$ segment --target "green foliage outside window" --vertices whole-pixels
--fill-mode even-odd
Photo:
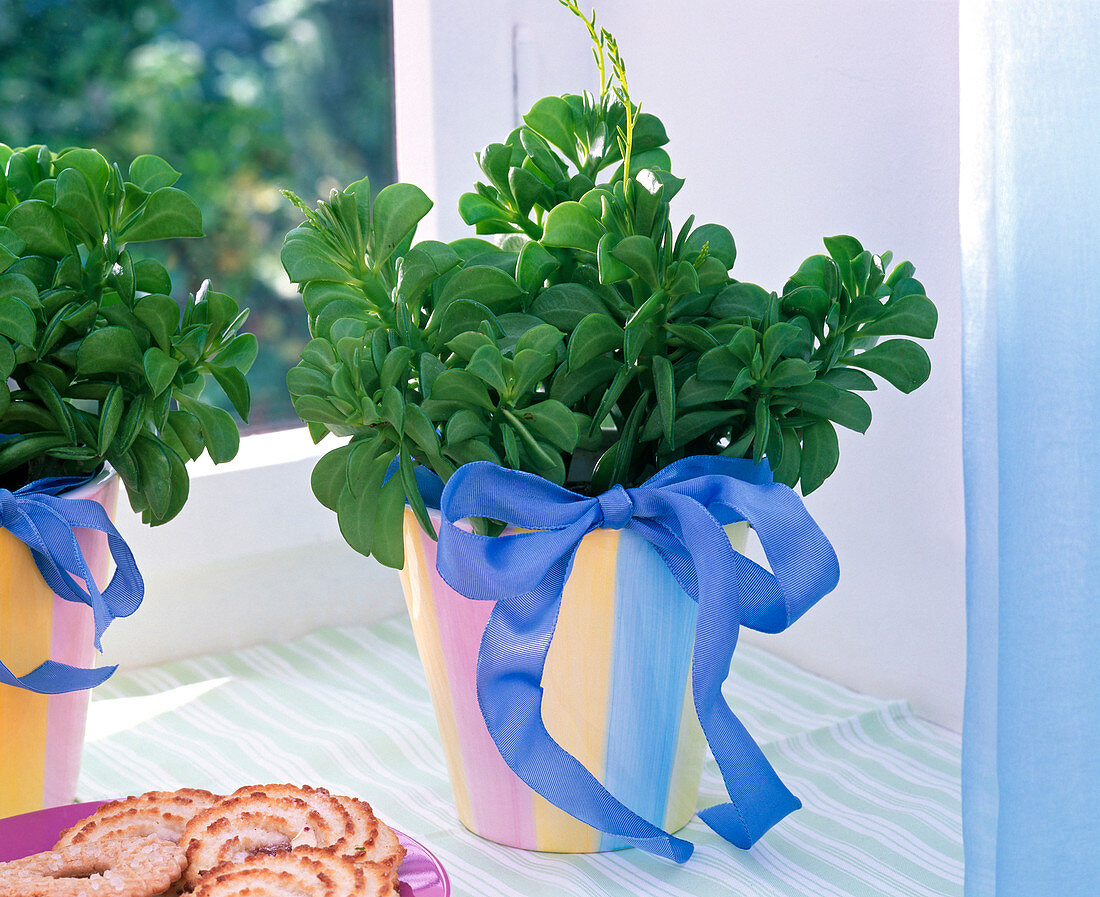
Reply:
[[[309,196],[368,173],[380,185],[393,180],[393,103],[389,0],[67,0],[15,0],[0,4],[0,142],[9,145],[94,146],[106,156],[126,161],[147,153],[157,154],[186,174],[180,184],[202,209],[206,240],[169,242],[159,256],[183,292],[196,290],[206,276],[252,311],[247,327],[258,335],[262,349],[250,375],[253,385],[252,426],[262,429],[298,421],[285,391],[285,375],[308,337],[296,296],[278,261],[283,234],[298,221],[277,191],[289,185]],[[230,407],[220,395],[208,397]]]

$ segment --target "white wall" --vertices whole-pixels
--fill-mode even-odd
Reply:
[[[875,419],[867,435],[842,433],[839,471],[806,502],[839,553],[842,585],[785,635],[751,638],[799,664],[868,693],[910,699],[920,714],[957,730],[961,727],[964,666],[964,543],[960,444],[957,3],[908,0],[845,0],[759,3],[680,0],[676,4],[599,0],[598,15],[620,40],[635,100],[666,122],[675,172],[688,180],[673,206],[673,217],[725,223],[739,244],[736,276],[778,289],[803,258],[822,249],[822,235],[853,233],[869,248],[912,260],[941,313],[937,338],[929,347],[934,372],[928,384],[906,398],[887,385],[870,397]],[[515,122],[514,81],[521,111],[542,94],[572,92],[595,85],[583,27],[553,1],[466,0],[398,0],[396,7],[399,166],[401,178],[422,184],[438,204],[424,236],[465,234],[454,205],[478,174],[471,154],[490,141],[503,139]],[[512,54],[513,34],[523,52],[518,62]]]

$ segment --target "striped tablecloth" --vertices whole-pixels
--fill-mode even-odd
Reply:
[[[88,800],[154,789],[193,786],[225,791],[246,783],[285,781],[318,785],[368,798],[382,817],[428,846],[448,869],[456,897],[531,897],[535,895],[747,895],[751,897],[938,897],[963,893],[959,781],[959,740],[916,719],[905,702],[884,702],[853,693],[747,645],[739,646],[725,691],[732,706],[803,805],[746,853],[719,840],[696,818],[683,833],[698,846],[687,864],[675,865],[633,849],[594,855],[537,854],[501,847],[466,832],[455,816],[435,722],[408,621],[396,617],[375,625],[321,631],[294,641],[171,663],[116,676],[94,692],[79,799]],[[710,759],[704,770],[701,807],[723,799],[717,766]]]

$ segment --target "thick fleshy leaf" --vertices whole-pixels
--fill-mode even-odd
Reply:
[[[878,316],[859,330],[859,336],[875,336],[884,335],[909,336],[930,339],[934,336],[938,320],[938,312],[933,302],[924,295],[908,294],[888,303]]]
[[[580,203],[569,201],[556,206],[546,215],[542,242],[544,246],[568,248],[595,253],[605,229],[597,217]]]
[[[375,269],[382,265],[414,230],[422,218],[431,210],[433,203],[421,189],[411,184],[398,183],[389,185],[377,194],[373,205],[370,238],[367,245],[368,253]]]
[[[802,493],[807,495],[817,489],[834,471],[838,463],[839,451],[837,435],[834,426],[827,420],[822,420],[804,429],[800,463],[800,476]]]
[[[10,297],[0,299],[0,333],[13,341],[29,347],[34,347],[36,342],[37,320],[34,313],[22,299]]]
[[[3,223],[23,241],[25,247],[24,254],[41,255],[58,259],[70,254],[72,247],[61,214],[45,201],[34,199],[30,199],[17,205],[11,209]]]
[[[919,345],[909,340],[901,339],[892,339],[879,344],[863,352],[844,358],[845,364],[866,369],[881,376],[904,393],[910,393],[924,383],[929,377],[931,370],[931,363],[926,351]]]
[[[161,188],[170,187],[176,183],[180,176],[179,172],[163,159],[154,155],[146,154],[137,156],[130,165],[128,176],[128,180],[148,193],[152,193]]]
[[[82,376],[91,376],[97,374],[106,374],[111,375],[123,372],[144,374],[143,354],[132,332],[120,326],[108,326],[91,332],[80,344],[76,353],[77,372]]]
[[[170,386],[179,366],[179,362],[155,345],[145,352],[142,360],[146,379],[152,391],[152,395],[157,396]]]
[[[722,225],[714,224],[704,224],[694,230],[687,239],[681,257],[690,261],[707,245],[708,256],[719,259],[725,267],[727,271],[733,267],[736,257],[736,249],[734,239],[729,230]]]
[[[624,336],[623,329],[604,313],[592,313],[584,317],[576,326],[569,338],[568,347],[568,366],[570,371],[574,371],[586,364],[595,357],[614,350],[621,347]]]
[[[162,187],[149,195],[137,220],[123,228],[116,237],[120,243],[203,236],[201,212],[195,202],[185,193],[173,187]]]
[[[209,455],[216,464],[231,460],[237,453],[239,446],[239,434],[237,426],[228,412],[177,392],[175,397],[183,409],[190,412],[198,419]]]

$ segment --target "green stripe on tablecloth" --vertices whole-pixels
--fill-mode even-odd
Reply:
[[[383,818],[427,844],[449,869],[456,897],[491,893],[503,897],[560,894],[785,897],[935,897],[962,894],[958,739],[916,719],[906,703],[870,699],[800,670],[754,646],[740,645],[725,690],[730,703],[804,805],[745,853],[721,841],[695,819],[683,833],[698,845],[692,860],[680,867],[633,850],[594,855],[551,855],[517,851],[486,842],[464,831],[455,816],[438,734],[408,621],[397,617],[372,626],[321,631],[290,642],[180,661],[116,676],[94,692],[80,792],[81,800],[190,785],[224,792],[246,783],[289,781],[318,785],[367,798]],[[722,801],[721,780],[713,760],[707,759],[700,806]]]

